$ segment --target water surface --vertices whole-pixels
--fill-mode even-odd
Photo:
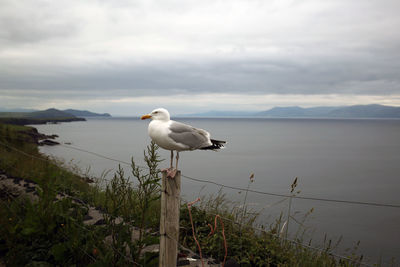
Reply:
[[[247,187],[250,174],[255,172],[255,181],[249,188],[256,190],[275,193],[288,194],[294,178],[298,176],[300,196],[306,196],[335,199],[400,204],[400,120],[280,119],[211,119],[189,118],[181,121],[210,131],[213,138],[228,141],[227,148],[219,152],[207,151],[182,152],[180,159],[180,168],[183,174],[191,177],[209,180],[230,186]],[[332,240],[343,236],[338,252],[343,254],[343,249],[353,247],[356,241],[361,240],[359,250],[372,259],[382,258],[386,259],[400,255],[400,209],[394,208],[378,207],[295,199],[291,208],[299,220],[311,208],[316,209],[307,220],[306,225],[310,228],[306,238],[311,238],[317,243],[323,239],[325,232]],[[42,133],[59,135],[58,141],[129,163],[132,156],[138,164],[143,165],[143,151],[150,142],[147,132],[148,122],[133,118],[102,118],[79,122],[35,126]],[[84,169],[90,166],[93,175],[98,175],[105,170],[116,170],[118,163],[109,160],[61,146],[42,147],[41,151],[70,161],[71,159]],[[248,203],[254,210],[261,211],[260,221],[268,225],[282,212],[286,212],[288,205],[282,198],[252,193],[248,195]],[[188,200],[193,200],[199,195],[217,192],[220,188],[214,185],[209,185],[182,178],[182,195]],[[231,201],[243,201],[244,193],[224,188],[223,191]],[[162,163],[162,167],[169,165],[169,151],[160,150],[160,154],[166,161]],[[292,233],[299,227],[293,220],[289,225]]]

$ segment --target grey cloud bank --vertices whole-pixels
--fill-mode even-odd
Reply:
[[[400,25],[400,19],[397,13],[400,7],[400,1],[238,1],[88,1],[82,2],[60,1],[2,1],[0,13],[0,105],[12,107],[49,107],[55,105],[65,108],[72,104],[74,108],[84,108],[88,105],[98,111],[103,107],[122,113],[141,108],[150,108],[157,103],[183,108],[214,109],[223,106],[230,109],[227,100],[231,99],[231,107],[238,107],[236,96],[243,96],[242,110],[252,105],[262,110],[262,104],[250,96],[273,96],[274,101],[264,97],[264,107],[293,101],[291,96],[298,95],[297,105],[326,104],[315,100],[334,95],[345,104],[358,104],[353,101],[360,100],[359,104],[367,104],[379,100],[381,104],[400,105],[400,37],[396,32]],[[205,104],[191,105],[189,95],[204,100],[215,94],[223,94],[225,98]],[[280,94],[282,103],[274,102]],[[130,104],[136,104],[135,108],[128,109]]]

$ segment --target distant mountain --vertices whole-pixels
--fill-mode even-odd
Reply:
[[[187,114],[181,115],[176,116],[178,117],[247,117],[252,116],[256,113],[248,111],[218,111],[212,110],[214,111],[210,111],[202,113]]]
[[[356,106],[343,107],[339,109],[332,110],[329,114],[333,117],[351,117],[372,118],[400,118],[400,107],[396,107],[379,105],[365,105],[363,106],[360,105]]]
[[[275,107],[271,109],[259,112],[243,111],[212,111],[201,113],[182,115],[178,117],[256,117],[279,118],[400,118],[400,107],[387,106],[374,104],[369,105],[340,106],[332,107],[318,107],[304,108],[296,106],[284,107]]]
[[[28,112],[0,112],[0,123],[14,124],[19,125],[35,124],[54,123],[62,122],[81,121],[85,121],[85,118],[80,118],[65,112],[53,108],[42,111]]]
[[[112,116],[108,113],[104,113],[100,114],[101,113],[96,113],[85,110],[81,110],[67,109],[62,111],[73,115],[79,117],[110,117]]]
[[[333,110],[334,110],[341,107],[319,107],[307,108],[303,108],[296,106],[292,106],[294,107],[275,107],[269,110],[256,113],[255,116],[272,117],[313,117],[319,114],[318,116],[322,116],[323,114],[327,114]]]
[[[255,115],[261,117],[275,117],[306,118],[400,118],[400,107],[385,106],[381,105],[371,104],[373,105],[356,105],[352,106],[330,107],[315,107],[311,108],[291,107],[276,107],[269,110],[256,113]]]
[[[0,112],[0,117],[16,118],[37,119],[44,119],[65,118],[75,118],[77,117],[73,115],[53,108],[41,111],[25,112]]]
[[[111,117],[111,115],[107,113],[96,113],[85,110],[76,110],[72,109],[60,110],[53,108],[41,111],[32,109],[16,108],[12,109],[0,108],[0,117],[18,117],[41,118],[45,118],[43,117],[49,118],[72,117]]]
[[[64,118],[73,118],[77,117],[71,114],[54,108],[52,108],[42,111],[38,111],[27,113],[26,113],[25,117],[29,118],[40,119],[45,119]]]

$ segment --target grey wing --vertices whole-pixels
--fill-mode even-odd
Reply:
[[[188,149],[196,149],[207,146],[211,145],[210,136],[208,132],[202,129],[200,129],[181,123],[173,121],[169,127],[170,130],[169,137],[174,140],[174,141],[188,146]]]

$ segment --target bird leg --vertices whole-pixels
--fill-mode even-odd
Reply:
[[[179,155],[179,151],[177,151],[176,158],[176,170],[178,170],[178,165]]]
[[[167,177],[174,178],[175,178],[176,174],[178,170],[178,165],[179,155],[179,151],[177,151],[176,158],[176,168],[173,168],[172,165],[172,157],[171,158],[171,165],[170,169],[167,170]],[[172,153],[171,155],[172,156]]]
[[[171,150],[170,166],[170,169],[174,168],[173,167],[173,159],[174,153],[173,155],[173,150]]]
[[[162,171],[166,171],[167,177],[174,178],[176,174],[177,170],[177,168],[175,170],[173,167],[173,158],[174,154],[172,149],[171,151],[171,157],[170,164],[170,168],[166,169],[162,169]],[[176,166],[177,166],[179,157],[179,153],[177,150],[176,160],[177,158]]]

